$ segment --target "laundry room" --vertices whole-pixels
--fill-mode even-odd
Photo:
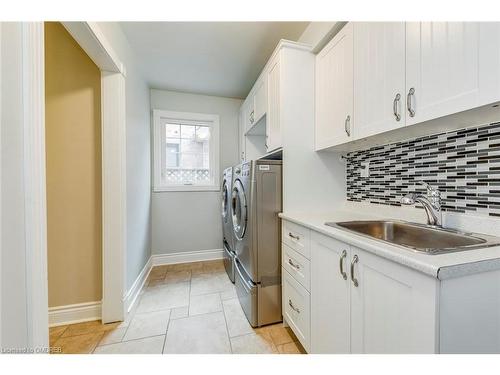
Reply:
[[[445,372],[465,358],[472,362],[469,372],[479,369],[475,356],[445,356],[440,354],[500,354],[500,16],[491,10],[483,18],[446,7],[413,5],[420,14],[373,2],[337,14],[337,4],[300,4],[320,14],[287,13],[289,6],[266,4],[232,12],[234,1],[219,12],[212,1],[179,12],[189,1],[148,5],[146,0],[127,14],[105,2],[80,14],[36,13],[26,6],[16,17],[2,19],[13,3],[0,11],[0,243],[0,352],[0,361],[16,361],[9,354],[46,353],[21,362],[52,371],[56,363],[71,363],[74,375],[91,371],[75,363],[108,364],[116,371],[240,372],[270,371],[311,372],[354,372],[360,362],[372,373],[374,360],[386,375],[388,365],[400,364],[397,374],[434,369]],[[433,361],[443,361],[444,368],[434,367]]]

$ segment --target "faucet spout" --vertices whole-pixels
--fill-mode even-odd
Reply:
[[[405,205],[414,205],[417,201],[423,206],[426,212],[428,221],[428,225],[437,226],[441,226],[442,221],[441,204],[440,191],[424,182],[420,182],[425,186],[427,190],[425,195],[421,194],[411,193],[401,198],[401,203]]]
[[[428,223],[429,225],[436,226],[441,226],[441,211],[440,206],[436,207],[436,205],[430,200],[426,196],[420,195],[422,196],[416,196],[415,201],[421,203],[425,210],[427,215]]]

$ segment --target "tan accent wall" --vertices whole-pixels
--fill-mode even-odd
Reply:
[[[102,300],[102,257],[101,184],[101,114],[100,71],[60,23],[45,23],[45,85],[46,107],[46,159],[47,179],[49,307]]]

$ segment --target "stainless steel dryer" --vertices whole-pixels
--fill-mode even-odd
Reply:
[[[255,327],[282,321],[281,300],[281,237],[280,220],[278,216],[282,209],[282,162],[278,160],[257,160],[244,163],[233,168],[232,205],[232,219],[234,238],[234,247],[236,255],[235,264],[235,284],[240,303],[250,324]]]
[[[231,281],[234,283],[235,279],[233,241],[233,234],[231,216],[231,201],[232,179],[232,173],[233,167],[224,169],[222,181],[222,205],[221,209],[223,233],[224,261],[224,265],[227,273]]]

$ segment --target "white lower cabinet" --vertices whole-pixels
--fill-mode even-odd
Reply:
[[[284,318],[301,343],[305,350],[309,352],[310,344],[310,293],[284,269],[282,269],[283,281],[283,291],[282,295],[283,307],[282,305]]]
[[[283,317],[307,351],[314,354],[369,353],[439,353],[437,322],[438,317],[437,302],[439,283],[436,279],[304,227],[284,220],[283,225],[284,234],[282,247],[283,259]],[[289,231],[300,242],[290,242],[286,236]],[[308,245],[307,258],[298,252],[303,250],[304,244]]]
[[[305,288],[310,291],[310,261],[291,248],[284,243],[282,246],[282,265],[285,270],[297,281]]]
[[[350,288],[351,353],[433,353],[437,351],[436,310],[437,280],[425,275],[357,248],[351,247]]]
[[[300,268],[284,265],[283,271],[283,316],[307,351],[314,354],[374,353],[500,353],[500,273],[497,269],[451,278],[439,279],[358,248],[294,223],[283,220],[283,227],[309,245],[308,257],[304,257],[296,251],[302,250],[298,243],[283,244],[283,263],[289,260]]]
[[[311,232],[311,353],[431,353],[435,351],[435,308],[436,280],[432,278],[321,234]]]
[[[331,238],[312,232],[311,281],[311,353],[350,353],[350,282],[348,276],[348,261],[350,257],[350,248],[344,244]]]

